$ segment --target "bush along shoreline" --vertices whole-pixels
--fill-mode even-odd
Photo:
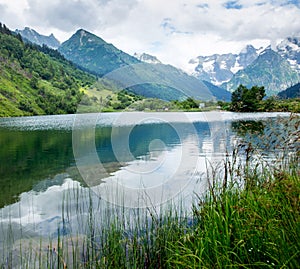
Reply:
[[[0,268],[62,268],[236,268],[300,268],[300,176],[299,117],[292,115],[290,119],[282,122],[273,130],[268,133],[268,138],[273,140],[277,134],[276,128],[283,128],[286,132],[283,140],[279,139],[273,143],[269,142],[265,146],[273,147],[274,153],[272,162],[264,161],[262,145],[256,146],[246,136],[244,141],[239,141],[234,151],[217,167],[212,167],[207,174],[209,188],[206,194],[200,197],[189,212],[179,205],[167,208],[130,209],[119,207],[109,207],[101,212],[102,219],[99,219],[99,207],[91,198],[92,192],[81,193],[71,189],[62,202],[62,228],[58,229],[57,236],[49,240],[39,239],[29,243],[28,241],[11,242],[13,236],[1,240],[7,242],[7,253],[0,258]],[[83,232],[76,234],[63,229],[75,214]],[[84,202],[77,205],[76,209],[70,207],[70,201],[83,198]]]

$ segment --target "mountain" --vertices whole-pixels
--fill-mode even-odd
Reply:
[[[283,99],[294,98],[300,98],[300,83],[297,83],[297,84],[290,87],[285,90],[278,93],[278,96]]]
[[[299,82],[299,76],[297,72],[291,68],[290,64],[276,52],[271,49],[271,47],[267,47],[257,58],[254,62],[244,69],[237,72],[229,82],[223,84],[222,86],[229,91],[233,91],[241,84],[247,87],[251,87],[256,85],[265,87],[267,95],[271,95],[276,94],[281,91],[285,89],[290,85]]]
[[[19,35],[15,35],[4,25],[0,24],[0,117],[9,116],[22,116],[48,114],[52,114],[73,113],[77,111],[77,106],[81,99],[83,88],[95,82],[95,78],[88,74],[78,69],[55,50],[45,47],[41,47],[23,42]]]
[[[69,39],[61,44],[61,45],[58,49],[67,59],[88,70],[100,76],[102,76],[116,69],[128,65],[141,62],[134,57],[129,55],[118,49],[114,46],[105,42],[104,40],[97,36],[82,29],[80,29]]]
[[[207,81],[203,80],[202,82],[206,87],[207,89],[212,95],[215,99],[225,101],[230,101],[231,99],[231,93],[224,89],[214,85],[211,83]],[[157,59],[157,57],[144,53],[140,54],[135,53],[134,56],[143,62],[149,63],[152,64],[156,64],[162,68],[167,68],[169,73],[170,72],[176,73],[176,70],[179,74],[183,72],[174,67],[170,65],[166,65],[162,64],[160,60]]]
[[[265,49],[255,49],[252,45],[248,45],[238,54],[216,54],[208,56],[199,56],[189,62],[192,74],[201,80],[208,81],[215,85],[220,86],[232,92],[241,83],[249,87],[255,85],[261,85],[265,86],[268,95],[275,94],[282,90],[286,89],[290,85],[299,82],[300,72],[300,37],[294,36],[285,39],[277,45],[274,51],[269,47]]]
[[[279,54],[290,63],[291,67],[300,74],[300,37],[289,37],[284,40],[278,45],[277,45],[276,49]]]
[[[136,55],[139,59],[129,55],[110,44],[107,43],[99,37],[82,29],[80,29],[68,40],[59,47],[59,51],[68,59],[77,65],[86,69],[102,78],[104,85],[106,81],[113,82],[115,87],[121,89],[127,89],[139,95],[166,100],[181,100],[190,97],[203,100],[210,100],[215,98],[204,84],[199,80],[172,66],[161,64],[157,58],[148,54]]]
[[[60,42],[56,39],[54,35],[52,34],[48,36],[42,35],[37,32],[34,30],[28,27],[26,27],[22,30],[20,30],[16,29],[15,31],[16,33],[21,35],[25,40],[27,40],[32,43],[35,44],[42,46],[43,44],[51,48],[56,49],[60,46]]]
[[[255,49],[252,45],[248,45],[238,54],[234,54],[230,53],[228,54],[216,54],[208,56],[198,56],[197,58],[189,60],[190,67],[193,71],[192,70],[192,74],[201,80],[208,81],[216,85],[220,85],[225,82],[228,82],[233,76],[237,72],[245,68],[255,60],[258,56],[261,49]]]
[[[163,63],[161,61],[157,59],[158,58],[149,54],[144,53],[140,54],[136,53],[135,52],[134,57],[143,62],[144,62],[152,64],[159,64]]]

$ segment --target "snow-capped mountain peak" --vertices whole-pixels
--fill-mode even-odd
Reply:
[[[143,62],[154,64],[161,64],[161,61],[157,59],[157,57],[144,53],[140,54],[136,53],[135,52],[133,56],[139,60]]]
[[[203,80],[209,81],[216,85],[221,85],[221,84],[230,80],[234,74],[243,69],[253,62],[258,56],[260,49],[255,49],[252,45],[248,45],[243,48],[239,54],[234,54],[230,53],[226,54],[216,54],[208,56],[199,56],[189,61],[189,64],[194,67],[193,75]]]
[[[31,42],[35,44],[37,44],[41,46],[44,45],[46,45],[51,48],[56,49],[60,46],[60,43],[55,37],[52,33],[48,36],[42,35],[35,31],[35,30],[28,27],[26,27],[22,30],[15,29],[17,30],[14,32],[21,34],[22,37]]]
[[[285,39],[280,43],[278,44],[276,48],[278,53],[284,58],[288,61],[292,68],[298,72],[300,72],[300,37],[292,36],[294,37],[289,37]]]

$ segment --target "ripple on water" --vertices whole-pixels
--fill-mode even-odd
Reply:
[[[213,111],[211,112],[189,112],[185,113],[181,112],[170,112],[166,113],[156,112],[124,112],[102,113],[79,114],[38,116],[22,117],[0,118],[0,127],[22,130],[66,130],[70,131],[75,127],[95,127],[95,125],[100,126],[121,126],[143,124],[149,124],[166,122],[188,122],[192,123],[199,122],[211,122],[222,121],[255,119],[281,117],[286,117],[290,115],[290,113],[238,113]]]

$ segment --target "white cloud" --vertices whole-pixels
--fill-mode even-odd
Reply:
[[[253,43],[256,47],[275,42],[288,36],[300,33],[300,26],[299,21],[300,11],[298,1],[282,0],[239,0],[235,1],[217,0],[191,0],[187,1],[179,0],[80,0],[54,0],[50,1],[36,0],[0,0],[2,22],[7,24],[11,29],[27,26],[31,27],[44,34],[53,33],[62,41],[68,38],[79,28],[83,28],[94,33],[128,53],[145,52],[158,56],[162,61],[184,68],[190,59],[200,55],[229,52],[237,52],[248,43]]]

